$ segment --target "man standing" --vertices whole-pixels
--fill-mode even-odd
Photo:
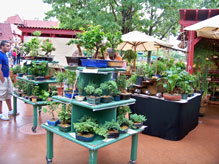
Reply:
[[[11,80],[9,76],[9,66],[8,59],[6,53],[10,51],[10,43],[7,41],[3,40],[0,45],[1,49],[0,54],[0,119],[3,120],[9,120],[8,116],[13,115],[13,111],[11,105],[11,94],[13,90],[13,88]],[[7,116],[2,113],[2,102],[5,101],[6,101],[9,111]]]

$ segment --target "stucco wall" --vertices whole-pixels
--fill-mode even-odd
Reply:
[[[48,39],[52,40],[52,42],[54,46],[57,49],[51,53],[53,54],[51,55],[55,55],[54,59],[55,61],[59,61],[59,64],[62,66],[66,66],[67,64],[65,56],[72,56],[73,52],[74,54],[76,50],[77,52],[77,47],[74,45],[69,46],[65,44],[71,39],[67,38],[56,38],[44,37],[40,37],[39,36],[40,40],[44,40],[50,38]],[[24,38],[24,42],[26,42],[30,41],[33,37],[31,36],[25,36]]]

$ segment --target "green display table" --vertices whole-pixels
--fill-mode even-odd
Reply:
[[[120,134],[119,138],[113,139],[104,140],[102,137],[96,136],[96,138],[91,142],[85,142],[77,140],[74,136],[75,133],[69,132],[71,133],[66,133],[59,131],[58,127],[48,126],[49,125],[45,123],[45,124],[40,125],[47,130],[47,154],[46,159],[47,157],[47,163],[51,163],[52,162],[53,154],[53,135],[54,133],[62,137],[80,145],[84,147],[89,149],[89,164],[96,164],[97,162],[97,155],[98,149],[109,145],[119,141],[128,137],[132,136],[131,153],[129,164],[133,164],[136,162],[137,158],[137,154],[138,138],[138,133],[142,132],[143,131],[145,127],[136,130],[130,129],[129,129],[128,133],[124,134]]]

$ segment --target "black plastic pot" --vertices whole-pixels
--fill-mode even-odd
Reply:
[[[101,96],[101,102],[104,103],[108,103],[113,101],[113,100],[112,96]]]
[[[131,93],[121,93],[121,100],[127,100],[131,98]]]
[[[142,81],[144,80],[144,77],[137,77],[136,85],[142,85]]]
[[[116,132],[118,133],[108,133],[107,138],[118,138],[120,134],[120,132]]]
[[[129,125],[122,125],[119,127],[126,126],[128,127],[127,129],[125,129],[119,130],[120,134],[123,134],[127,133],[129,128],[128,126]]]
[[[73,57],[65,56],[68,64],[70,66],[81,66],[81,60],[79,59],[87,59],[87,57]]]
[[[143,123],[134,123],[133,125],[138,129],[142,127]]]

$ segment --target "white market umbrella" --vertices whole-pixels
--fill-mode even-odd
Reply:
[[[133,31],[123,35],[122,36],[123,43],[119,44],[117,49],[120,50],[126,51],[127,50],[133,50],[134,52],[139,51],[150,51],[157,50],[157,57],[158,55],[158,49],[163,47],[170,48],[174,46],[161,40],[155,38],[151,36],[145,34],[145,33],[137,31]],[[136,69],[135,63],[134,61],[134,69]]]
[[[197,32],[197,36],[200,37],[208,38],[213,39],[219,39],[219,15],[212,17],[208,19],[192,25],[185,28],[184,30],[189,31],[195,31]]]

